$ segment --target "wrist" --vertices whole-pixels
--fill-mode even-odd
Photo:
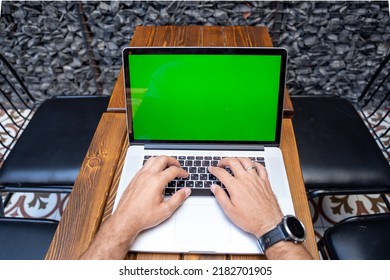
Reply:
[[[304,226],[295,216],[291,215],[285,215],[278,224],[266,232],[261,234],[257,239],[258,244],[260,248],[261,252],[265,253],[267,249],[271,248],[271,247],[280,242],[285,243],[286,241],[290,243],[300,243],[304,241],[306,235]]]
[[[109,218],[105,224],[107,224],[106,229],[110,230],[110,235],[115,238],[118,242],[119,243],[126,243],[129,245],[133,242],[137,235],[141,232],[135,224],[131,221],[125,221],[121,218],[117,218],[114,213],[110,218]]]
[[[277,227],[280,222],[283,218],[283,217],[281,214],[280,216],[278,215],[277,217],[273,218],[266,222],[262,221],[258,228],[252,233],[255,235],[256,239],[258,239],[265,234],[270,231]]]

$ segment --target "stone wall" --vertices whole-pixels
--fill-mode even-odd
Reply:
[[[60,94],[71,95],[110,94],[121,66],[121,49],[127,46],[137,25],[265,25],[269,27],[275,45],[285,47],[289,53],[287,84],[291,94],[332,94],[353,97],[359,94],[375,68],[390,48],[390,21],[387,1],[377,2],[297,2],[285,1],[282,6],[275,1],[199,2],[163,1],[159,2],[129,1],[100,2],[96,1],[66,2],[57,1],[49,2],[19,2],[3,1],[0,22],[0,47],[2,52],[21,75],[34,95],[41,100],[51,96]]]

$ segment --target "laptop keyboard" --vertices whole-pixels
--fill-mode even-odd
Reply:
[[[213,195],[210,189],[212,184],[217,184],[226,189],[225,187],[215,176],[208,172],[208,166],[216,166],[220,160],[225,157],[217,156],[186,156],[171,156],[178,160],[180,164],[190,175],[186,178],[175,178],[173,181],[169,182],[165,189],[165,195],[169,196],[174,194],[178,190],[184,187],[188,187],[192,189],[191,195],[200,196],[206,196]],[[265,162],[263,157],[250,157],[251,160],[257,162],[261,164],[265,167]],[[143,165],[152,156],[145,155]],[[233,174],[229,167],[224,168],[231,174]]]

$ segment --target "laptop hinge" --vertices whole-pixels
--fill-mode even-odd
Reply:
[[[239,144],[169,144],[153,143],[145,144],[145,150],[152,150],[150,149],[157,150],[223,150],[252,151],[264,151],[264,145],[246,144],[241,145]]]

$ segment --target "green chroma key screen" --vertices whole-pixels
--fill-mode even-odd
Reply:
[[[271,142],[275,141],[277,125],[277,111],[279,98],[281,55],[193,54],[129,54],[130,86],[133,135],[135,141],[188,141],[192,142],[203,141],[228,142]]]

